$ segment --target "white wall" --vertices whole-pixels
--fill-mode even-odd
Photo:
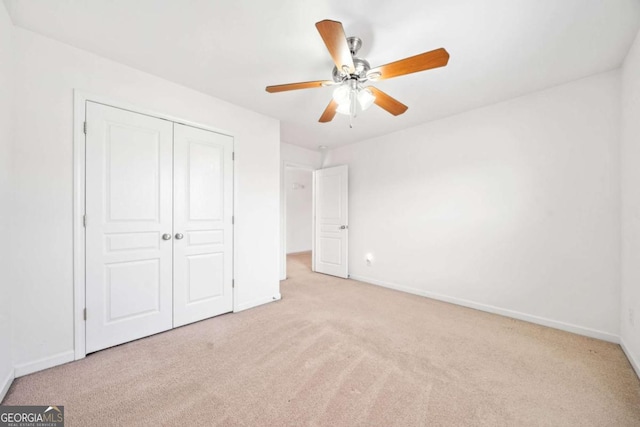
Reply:
[[[281,159],[283,163],[287,163],[307,166],[316,169],[320,168],[322,164],[322,156],[321,152],[311,150],[290,144],[285,143],[281,143]]]
[[[627,353],[633,361],[636,371],[640,376],[640,33],[639,33],[623,65],[622,72],[622,121],[621,144],[622,176],[622,272],[621,307],[621,339]]]
[[[360,279],[615,341],[619,332],[620,220],[619,162],[620,76],[617,70],[331,151],[326,165],[348,164],[350,169],[350,275]],[[369,268],[364,261],[367,253],[374,254],[374,264]]]
[[[13,306],[16,373],[20,374],[53,363],[67,360],[73,349],[72,224],[72,154],[73,88],[108,96],[124,102],[228,131],[235,135],[237,193],[236,236],[238,255],[236,261],[236,304],[241,310],[279,297],[278,267],[279,251],[279,122],[192,90],[27,31],[15,28],[16,71],[19,78],[17,86],[14,158],[15,215],[12,219],[13,267],[17,274],[15,302]]]
[[[280,242],[281,246],[280,257],[280,280],[286,280],[286,242],[287,236],[285,220],[286,216],[285,213],[287,208],[285,204],[285,165],[297,165],[312,169],[319,169],[323,161],[323,153],[296,146],[291,144],[281,143],[281,169],[280,176],[281,180],[280,197],[280,214],[281,227]]]
[[[286,215],[286,250],[287,254],[308,251],[312,250],[312,207],[313,203],[312,172],[311,170],[292,168],[285,168]]]
[[[4,5],[0,5],[0,236],[4,236],[3,242],[0,246],[0,270],[2,274],[0,281],[0,403],[13,376],[11,333],[11,321],[10,310],[11,292],[13,284],[9,259],[10,249],[9,241],[6,237],[10,228],[11,189],[10,180],[11,163],[10,158],[11,154],[12,90],[13,78],[12,35],[13,27]]]

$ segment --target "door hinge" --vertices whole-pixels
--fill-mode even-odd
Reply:
[[[87,133],[87,124],[86,120],[83,124],[83,131],[86,136]]]
[[[234,162],[235,158],[235,152],[232,152],[232,159]]]
[[[232,279],[232,288],[235,288],[235,279]]]
[[[87,215],[83,215],[83,227],[87,228],[86,227],[87,221],[86,216]]]
[[[84,308],[83,313],[83,318],[86,322],[87,318],[87,310],[88,309]]]
[[[235,216],[232,216],[232,225],[236,224],[235,223]]]

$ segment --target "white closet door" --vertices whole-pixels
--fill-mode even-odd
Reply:
[[[233,197],[233,139],[227,136],[175,123],[174,128],[174,308],[174,327],[182,325],[232,311],[233,307],[232,291]]]
[[[348,165],[343,165],[314,171],[314,250],[313,254],[314,260],[313,267],[316,272],[347,278],[348,274]]]
[[[86,113],[87,127],[86,150],[86,349],[88,353],[172,328],[172,240],[162,240],[171,238],[172,228],[172,123],[167,121],[95,103],[88,102]]]

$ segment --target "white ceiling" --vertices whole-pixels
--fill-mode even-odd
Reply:
[[[25,28],[281,120],[282,141],[314,149],[320,144],[334,147],[376,136],[618,67],[629,48],[640,24],[640,0],[328,0],[322,1],[294,0],[4,0],[15,24]],[[373,67],[444,46],[452,56],[447,67],[378,82],[376,86],[410,107],[404,115],[395,117],[374,106],[356,119],[353,130],[348,127],[348,117],[339,115],[329,124],[319,124],[318,119],[331,98],[331,87],[270,94],[263,89],[268,85],[331,78],[332,61],[313,24],[323,19],[341,20],[347,34],[363,38],[363,47],[358,55],[369,60]]]

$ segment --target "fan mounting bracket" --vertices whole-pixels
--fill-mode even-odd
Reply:
[[[360,38],[356,37],[348,37],[347,39],[347,43],[350,51],[353,57],[354,56],[355,57],[362,45],[362,41]]]

